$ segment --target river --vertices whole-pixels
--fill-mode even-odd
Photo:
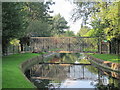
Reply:
[[[53,58],[50,60],[44,61],[44,63],[42,64],[39,63],[35,65],[30,68],[30,74],[29,78],[31,82],[33,82],[36,87],[39,88],[48,88],[49,90],[62,89],[80,89],[96,90],[94,89],[103,90],[120,90],[120,78],[113,77],[112,74],[113,73],[119,76],[119,74],[114,72],[109,72],[102,70],[95,66],[85,59],[85,55],[80,53],[73,53],[65,54],[67,53],[62,53],[58,55],[57,55]],[[70,64],[72,63],[77,63],[75,64]],[[60,63],[62,64],[57,64]],[[52,64],[53,63],[55,64]]]

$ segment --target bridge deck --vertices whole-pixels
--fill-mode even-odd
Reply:
[[[53,64],[66,65],[92,65],[90,64],[78,63],[38,63],[41,64]]]

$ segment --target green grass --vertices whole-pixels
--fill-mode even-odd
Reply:
[[[112,54],[89,54],[92,55],[92,56],[106,61],[117,62],[115,63],[120,63],[120,56]]]
[[[24,62],[24,61],[34,57],[38,55],[39,55],[41,54],[29,53],[25,53],[23,54],[16,54],[7,56],[3,56],[2,59],[2,82],[3,80],[2,84],[2,88],[34,88],[35,86],[29,81],[28,81],[22,72],[20,68],[21,63]]]
[[[82,51],[86,51],[97,52],[97,49],[92,49],[86,48]]]

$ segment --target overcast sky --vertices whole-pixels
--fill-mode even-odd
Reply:
[[[75,5],[66,0],[53,0],[55,3],[55,5],[53,5],[50,7],[52,11],[53,9],[54,13],[50,14],[54,16],[55,15],[59,13],[66,19],[64,20],[67,20],[69,27],[70,25],[70,30],[74,31],[76,33],[80,30],[81,20],[77,20],[77,21],[73,23],[71,19],[70,20],[72,13],[73,10],[76,6]]]

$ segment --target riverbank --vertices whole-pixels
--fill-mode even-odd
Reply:
[[[113,54],[88,54],[96,58],[98,58],[105,61],[109,61],[115,63],[120,63],[120,56]]]
[[[37,56],[41,54],[29,53],[25,53],[23,54],[16,54],[7,56],[3,56],[2,59],[2,82],[3,80],[2,84],[2,88],[35,88],[35,86],[28,80],[27,79],[21,70],[20,65],[25,61],[29,59]]]
[[[100,68],[107,69],[105,70],[117,72],[120,73],[120,63],[118,63],[119,61],[119,57],[117,55],[103,54],[86,54],[88,60],[93,64]]]

